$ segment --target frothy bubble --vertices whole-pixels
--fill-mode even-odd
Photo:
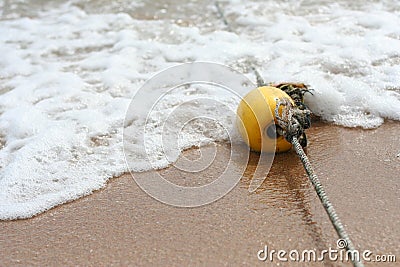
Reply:
[[[382,1],[365,5],[364,1],[337,1],[331,4],[324,1],[308,1],[288,2],[228,1],[220,3],[235,32],[227,32],[212,3],[193,3],[169,4],[163,1],[151,1],[134,4],[129,1],[118,1],[118,5],[102,1],[73,1],[61,4],[57,2],[36,4],[23,1],[0,1],[0,52],[2,56],[0,69],[0,219],[27,218],[60,204],[79,198],[103,187],[109,179],[128,171],[123,157],[122,134],[125,115],[132,97],[145,81],[161,70],[182,63],[196,61],[210,61],[228,65],[255,81],[249,65],[255,65],[267,82],[303,82],[315,89],[314,95],[307,95],[306,102],[313,112],[327,121],[344,126],[369,128],[378,127],[387,119],[400,120],[400,12],[397,1]],[[227,95],[215,95],[196,87],[180,91],[173,97],[168,98],[157,112],[163,117],[178,101],[188,101],[193,95],[217,98],[227,106],[234,107],[237,103]],[[196,121],[187,124],[178,141],[183,148],[203,142],[204,136],[195,131]],[[124,123],[143,126],[146,120],[145,114],[138,112],[130,115]],[[224,131],[219,127],[215,127],[205,135],[211,140],[224,139]],[[172,152],[165,161],[160,161],[156,168],[166,167],[178,154]],[[138,156],[135,170],[144,171],[154,167],[143,163]],[[134,152],[136,143],[133,138],[131,145]],[[216,104],[215,112],[221,111]],[[222,120],[230,119],[221,115]]]

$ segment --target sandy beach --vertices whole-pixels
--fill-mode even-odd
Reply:
[[[104,265],[157,266],[161,265],[174,266],[294,266],[294,262],[262,262],[257,259],[257,253],[266,245],[271,249],[314,249],[321,250],[330,247],[336,248],[337,236],[295,153],[291,151],[276,156],[271,170],[262,186],[254,193],[248,193],[249,180],[258,158],[257,154],[251,154],[245,174],[237,186],[223,198],[211,204],[197,208],[177,208],[160,203],[141,190],[129,174],[112,179],[105,189],[96,192],[92,195],[50,210],[31,219],[0,222],[0,266],[44,266],[66,265],[87,266]],[[400,255],[400,230],[399,226],[400,216],[398,209],[400,202],[398,176],[400,169],[400,158],[396,156],[400,151],[399,142],[400,123],[388,121],[380,127],[372,130],[353,129],[316,122],[308,132],[310,142],[307,152],[330,198],[356,246],[360,251],[368,249],[376,254]],[[207,181],[215,175],[229,156],[229,146],[221,143],[218,147],[218,157],[212,168],[195,177],[185,176],[188,181]],[[351,266],[350,263],[335,262],[313,263],[297,263],[297,266]],[[184,175],[170,168],[160,171],[177,181]],[[371,263],[365,266],[397,266],[396,263]],[[197,150],[193,149],[182,154],[188,158],[196,156]]]
[[[306,152],[342,222],[359,252],[370,251],[367,266],[398,266],[400,254],[400,135],[400,8],[395,0],[366,2],[358,0],[261,1],[257,0],[213,1],[134,1],[122,0],[14,1],[0,0],[0,162],[0,266],[353,266],[350,262],[325,257],[326,261],[286,262],[270,257],[263,261],[258,258],[272,251],[312,251],[337,250],[337,235],[295,152],[277,154],[265,180],[255,192],[248,192],[260,155],[237,152],[231,157],[231,145],[224,142],[236,118],[239,99],[255,87],[257,70],[266,83],[296,82],[308,84],[312,94],[306,94],[305,103],[318,119],[307,132],[309,143]],[[232,173],[241,179],[231,191],[219,200],[196,208],[181,208],[161,203],[142,190],[136,182],[157,174],[178,185],[195,186],[208,184],[220,177],[231,158],[242,160],[232,164]],[[198,157],[213,158],[212,164],[200,172],[188,173],[168,164],[176,160],[200,169]],[[174,67],[193,62],[207,62],[204,69],[169,72]],[[230,72],[219,73],[209,67],[212,62],[232,68],[243,78],[233,79]],[[216,142],[201,149],[195,147],[203,142]],[[134,175],[127,173],[126,158]],[[392,262],[376,262],[378,256]],[[162,188],[162,193],[176,192]],[[213,195],[207,190],[202,196]]]

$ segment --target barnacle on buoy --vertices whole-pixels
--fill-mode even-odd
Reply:
[[[241,101],[237,110],[237,127],[243,139],[253,151],[262,152],[284,152],[289,150],[292,146],[280,132],[279,126],[276,124],[275,109],[279,100],[286,99],[292,103],[297,108],[301,110],[308,110],[308,108],[304,103],[304,94],[310,91],[307,86],[301,83],[281,83],[268,86],[261,86],[249,92]],[[309,113],[308,115],[295,117],[305,130],[311,126],[311,119]],[[304,148],[307,144],[307,140],[304,131],[299,138],[300,143]]]

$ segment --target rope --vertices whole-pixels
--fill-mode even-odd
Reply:
[[[330,220],[336,231],[340,239],[343,239],[346,243],[346,251],[355,251],[355,248],[343,226],[338,216],[325,191],[313,169],[309,160],[302,147],[307,145],[307,143],[304,130],[310,127],[310,111],[306,106],[302,107],[298,105],[294,107],[291,102],[285,99],[282,99],[278,101],[275,111],[275,116],[277,120],[277,134],[283,135],[293,146],[302,163],[311,182],[316,192],[328,215]],[[218,1],[214,2],[220,18],[222,20],[228,31],[233,32],[233,28],[226,18],[224,13],[220,6]],[[256,77],[258,87],[267,85],[255,67],[251,65]],[[362,267],[364,266],[360,259],[356,260],[354,257],[350,257],[354,267]],[[279,110],[281,106],[287,107],[279,114]],[[304,93],[301,90],[301,100]],[[292,97],[292,93],[288,95]]]
[[[224,13],[220,6],[218,1],[215,1],[214,4],[217,10],[219,16],[223,22],[227,29],[227,31],[232,32],[233,32],[232,28],[230,24],[226,18]]]
[[[336,231],[340,239],[344,240],[346,245],[346,251],[355,251],[355,248],[338,216],[325,191],[319,179],[315,173],[310,162],[298,140],[298,136],[301,135],[301,125],[293,115],[293,113],[298,112],[288,100],[281,99],[277,104],[275,110],[275,115],[278,121],[278,125],[282,128],[285,139],[292,143],[295,150],[300,159],[307,174],[316,192],[328,215],[330,220]],[[353,266],[358,267],[362,267],[364,266],[360,259],[355,259],[354,254],[350,254]],[[278,113],[281,106],[285,106],[285,109],[281,110],[281,114]]]
[[[235,32],[232,26],[228,20],[227,19],[224,12],[221,7],[219,1],[214,1],[214,6],[215,6],[219,17],[222,21],[225,26],[227,31],[234,33],[236,33]],[[254,65],[250,65],[251,69],[253,70],[257,80],[257,87],[265,86],[267,85],[264,81],[262,77],[255,67]]]
[[[252,68],[255,74],[257,83],[257,87],[267,86],[265,85],[267,85],[262,77],[258,71],[254,66],[250,67]]]

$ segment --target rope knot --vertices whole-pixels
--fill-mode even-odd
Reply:
[[[311,112],[307,109],[301,109],[293,104],[288,99],[282,98],[277,101],[275,109],[275,115],[277,122],[278,127],[277,133],[285,137],[288,142],[292,142],[293,137],[298,138],[300,143],[304,148],[307,144],[307,141],[304,130],[309,127],[307,118],[310,116]]]

